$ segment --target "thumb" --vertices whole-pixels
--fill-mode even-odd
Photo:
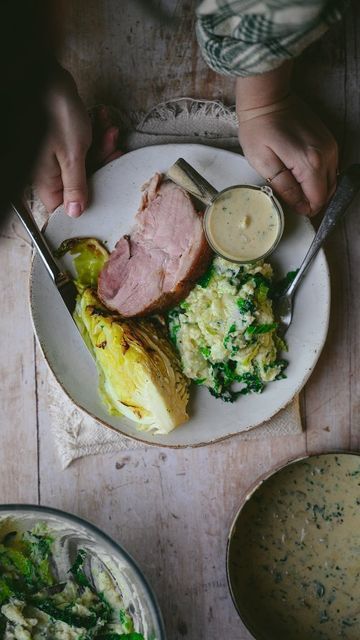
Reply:
[[[86,180],[85,158],[86,154],[85,151],[70,157],[59,159],[63,186],[63,201],[67,215],[74,217],[79,217],[83,212],[87,204],[88,198],[88,192]]]

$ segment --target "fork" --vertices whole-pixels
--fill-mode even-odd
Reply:
[[[294,302],[295,294],[310,266],[326,239],[344,214],[360,189],[360,164],[353,164],[341,173],[338,179],[337,188],[325,211],[323,219],[308,251],[294,279],[283,294],[281,295],[275,303],[275,316],[278,322],[278,333],[283,336],[289,327],[293,317]]]

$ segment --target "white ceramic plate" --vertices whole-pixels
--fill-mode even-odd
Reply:
[[[109,416],[102,405],[97,392],[97,373],[94,363],[39,258],[35,256],[32,267],[30,282],[30,300],[34,328],[46,360],[64,390],[74,403],[102,423],[116,429],[125,435],[153,444],[165,446],[195,446],[210,443],[249,429],[269,419],[289,403],[305,384],[317,361],[327,334],[330,300],[329,274],[325,256],[320,252],[297,295],[294,319],[286,337],[289,345],[287,379],[268,384],[262,395],[253,394],[239,398],[237,402],[229,404],[213,398],[205,388],[191,388],[190,421],[166,436],[154,436],[137,430],[134,424],[126,419]],[[119,238],[131,229],[139,203],[141,185],[150,178],[155,171],[165,171],[179,157],[184,157],[218,189],[241,183],[258,184],[262,182],[243,157],[234,153],[201,145],[179,145],[149,146],[127,154],[98,171],[91,180],[92,201],[90,207],[80,219],[67,218],[61,206],[51,217],[45,234],[51,246],[55,248],[66,238],[77,236],[92,236],[106,242],[111,250]],[[279,278],[298,267],[312,240],[314,234],[312,226],[306,218],[287,214],[283,239],[270,260]],[[71,269],[71,258],[64,258],[64,266]]]

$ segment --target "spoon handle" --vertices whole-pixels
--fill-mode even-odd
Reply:
[[[310,265],[329,235],[346,211],[360,189],[360,164],[353,164],[341,173],[338,179],[337,188],[325,211],[323,219],[310,247],[304,259],[296,276],[285,293],[291,297],[306,273]]]
[[[206,205],[210,205],[212,201],[219,192],[200,174],[186,161],[182,158],[179,158],[169,169],[166,174],[169,179],[189,192]]]

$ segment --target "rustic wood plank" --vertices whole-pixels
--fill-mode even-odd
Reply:
[[[147,110],[160,101],[171,98],[184,96],[220,99],[234,103],[233,80],[213,73],[203,61],[195,39],[194,24],[196,0],[167,0],[161,3],[172,19],[169,24],[161,24],[143,9],[145,4],[138,1],[121,3],[116,0],[89,0],[83,1],[68,3],[68,14],[65,25],[66,44],[61,57],[63,64],[74,73],[81,94],[87,105],[103,102],[128,110]]]
[[[0,486],[1,503],[20,502],[38,503],[37,436],[36,401],[36,386],[34,364],[34,341],[28,308],[28,275],[31,252],[31,247],[19,223],[11,216],[0,232],[0,258],[1,292],[0,334],[2,338],[0,378],[0,423],[1,435],[0,458],[1,477]]]
[[[351,448],[359,450],[360,442],[359,416],[360,412],[360,337],[359,333],[360,315],[360,301],[359,297],[360,285],[360,249],[359,245],[360,231],[359,200],[353,205],[345,225],[345,233],[347,246],[348,280],[342,282],[342,287],[347,291],[347,303],[344,308],[344,314],[347,318],[349,337],[349,345],[348,356],[350,364],[349,378],[350,402],[349,412],[350,442]],[[358,3],[353,2],[352,11],[347,17],[346,30],[346,68],[344,90],[345,90],[346,114],[343,157],[344,163],[359,162],[360,136],[359,118],[360,110],[360,94],[359,90],[360,68],[359,43],[360,15],[360,8]]]

